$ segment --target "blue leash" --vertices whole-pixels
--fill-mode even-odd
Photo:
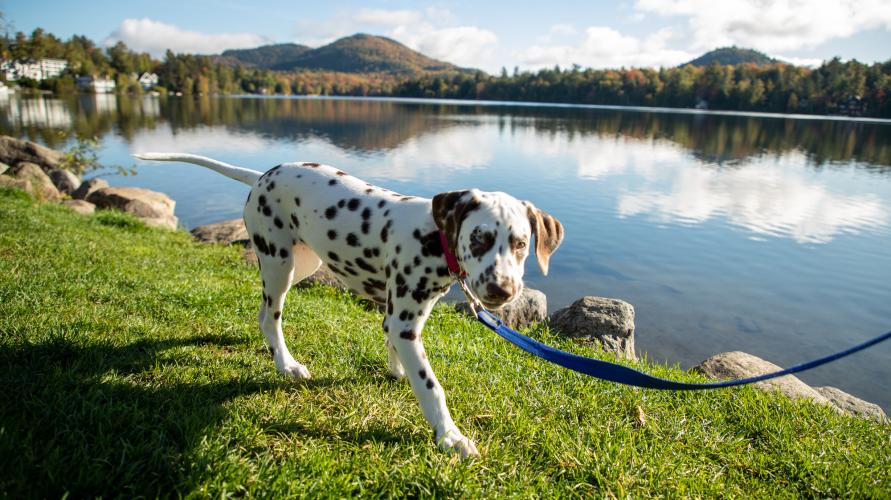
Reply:
[[[855,353],[891,338],[891,331],[843,351],[778,371],[742,379],[708,383],[692,383],[678,382],[655,377],[621,365],[565,352],[542,343],[511,329],[490,312],[481,307],[476,312],[478,320],[501,337],[531,354],[550,362],[577,372],[601,379],[637,387],[665,390],[698,390],[722,388],[748,384],[808,370]]]

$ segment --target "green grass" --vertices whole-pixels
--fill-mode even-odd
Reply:
[[[593,380],[534,359],[444,306],[437,307],[423,335],[458,426],[479,444],[482,458],[464,461],[438,451],[408,384],[388,378],[380,314],[347,294],[323,286],[292,290],[285,311],[285,331],[292,353],[312,371],[314,380],[299,383],[276,373],[254,318],[261,293],[256,270],[244,264],[236,248],[195,244],[187,233],[148,229],[129,217],[111,212],[83,218],[53,204],[39,206],[19,191],[0,191],[0,497],[109,496],[365,496],[564,497],[569,496],[888,497],[891,490],[891,433],[888,426],[836,414],[828,409],[747,388],[707,392],[645,391]],[[701,377],[674,368],[641,362],[639,366],[656,375],[698,382]],[[543,327],[529,333],[562,348],[589,356],[598,352],[560,340]],[[645,425],[638,422],[638,406],[646,413]]]

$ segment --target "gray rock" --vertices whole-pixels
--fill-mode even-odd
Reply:
[[[34,196],[34,189],[32,183],[28,180],[19,179],[14,177],[8,176],[0,175],[0,187],[12,188],[22,190]]]
[[[199,226],[191,230],[191,234],[201,242],[231,244],[235,242],[249,239],[248,234],[243,219],[240,218],[231,220]]]
[[[103,209],[116,209],[133,215],[139,218],[149,226],[176,229],[179,221],[174,215],[175,201],[162,193],[141,188],[125,187],[107,187],[95,191],[87,197],[88,201]]]
[[[604,350],[615,353],[628,359],[636,359],[634,344],[634,309],[632,305],[622,300],[591,296],[586,296],[581,298],[568,307],[556,311],[551,317],[550,322],[551,328],[565,335],[582,340],[596,342],[600,344]]]
[[[492,311],[496,315],[512,328],[516,328],[543,321],[547,318],[547,298],[543,292],[533,289],[525,287],[520,296],[514,301],[496,310]],[[466,301],[455,304],[455,310],[465,314],[471,315],[469,304]]]
[[[30,162],[37,165],[46,172],[58,168],[63,158],[63,153],[50,149],[30,141],[22,140],[7,136],[0,136],[0,162],[11,165],[15,165],[21,162]]]
[[[81,182],[79,178],[74,174],[67,170],[61,169],[54,169],[49,172],[49,177],[57,189],[62,193],[70,195],[78,188]]]
[[[750,354],[738,351],[719,353],[707,359],[693,369],[713,379],[737,379],[750,377],[780,370],[781,367]],[[754,387],[767,391],[778,391],[794,399],[808,399],[817,403],[835,407],[826,397],[794,376],[788,375],[782,377],[755,383]]]
[[[57,201],[61,199],[61,194],[55,186],[50,178],[38,165],[28,162],[20,162],[6,173],[17,179],[30,181],[33,188],[31,193],[40,201]]]
[[[865,401],[834,387],[827,386],[813,388],[818,392],[825,397],[834,405],[846,413],[856,416],[872,419],[884,423],[888,423],[888,418],[882,408],[875,404]]]
[[[100,178],[94,178],[83,181],[80,185],[71,195],[73,199],[79,199],[83,200],[87,199],[90,194],[100,189],[109,187],[108,182]]]
[[[61,204],[69,208],[73,211],[80,214],[85,215],[89,215],[95,213],[96,206],[93,204],[83,200],[63,200]]]

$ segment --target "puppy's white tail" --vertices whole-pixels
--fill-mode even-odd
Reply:
[[[263,174],[260,172],[231,165],[209,158],[197,155],[176,153],[137,153],[132,155],[139,159],[145,160],[166,161],[175,161],[191,163],[206,167],[233,179],[252,186]]]

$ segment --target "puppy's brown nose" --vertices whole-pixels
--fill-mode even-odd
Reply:
[[[489,299],[494,300],[500,301],[504,301],[510,298],[513,294],[512,290],[514,285],[510,284],[511,291],[501,286],[494,283],[488,283],[486,289],[486,291]]]

